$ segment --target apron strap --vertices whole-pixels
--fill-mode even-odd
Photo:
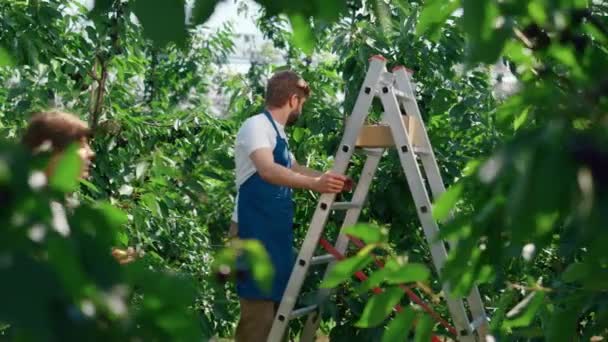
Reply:
[[[266,108],[264,111],[264,113],[265,115],[272,125],[277,135],[277,139],[280,139],[285,141],[286,146],[288,150],[288,164],[291,169],[291,154],[289,151],[289,147],[286,140],[282,138],[280,133],[275,123],[275,122],[270,113]]]
[[[264,110],[264,113],[265,115],[272,125],[274,129],[277,134],[278,137],[281,137],[277,127],[274,120],[268,110]]]

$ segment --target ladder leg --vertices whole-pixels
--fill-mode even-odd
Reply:
[[[411,141],[422,148],[426,153],[420,156],[422,163],[424,172],[429,183],[433,199],[435,200],[446,191],[441,175],[428,135],[424,126],[420,112],[416,101],[403,100],[402,104],[408,115],[414,119],[409,121],[415,128],[415,135]],[[476,329],[481,340],[485,340],[485,336],[488,330],[488,325],[484,306],[478,288],[474,286],[467,299],[474,320],[480,318],[484,320]],[[407,94],[411,94],[411,98],[415,100],[414,89],[409,77],[403,68],[394,72],[396,86],[403,92]]]
[[[438,274],[440,275],[447,256],[447,251],[442,241],[437,241],[436,238],[439,232],[437,223],[432,216],[432,209],[431,202],[425,187],[421,172],[419,168],[415,157],[413,148],[409,141],[406,129],[401,118],[401,115],[397,101],[390,85],[385,85],[380,96],[386,115],[386,119],[389,123],[403,169],[417,209],[417,213],[423,228],[427,241],[430,246],[432,259]],[[469,332],[470,324],[467,312],[462,301],[454,299],[450,294],[449,285],[445,284],[444,289],[449,310],[456,326],[460,333],[459,340],[464,341],[474,341],[473,336]]]
[[[267,341],[272,342],[277,342],[281,340],[288,324],[310,264],[312,257],[325,226],[335,194],[322,194],[304,241],[301,248],[276,315]],[[385,67],[385,60],[371,58],[366,77],[361,88],[350,119],[347,123],[341,145],[336,155],[333,171],[339,173],[345,173],[347,167],[354,150],[356,140],[367,116],[373,99],[375,95],[374,90]]]
[[[357,223],[362,209],[362,205],[365,201],[369,190],[370,185],[373,179],[383,152],[383,150],[379,149],[368,156],[363,168],[362,173],[355,191],[352,198],[352,202],[361,203],[360,207],[348,210],[337,239],[336,248],[341,254],[345,254],[348,245],[349,239],[344,233],[344,229]],[[321,305],[331,293],[331,289],[323,288],[319,290],[317,301],[320,309],[316,312],[309,314],[300,341],[305,342],[312,342],[320,324],[322,312]],[[331,262],[328,266],[325,272],[323,280],[325,279],[335,264],[335,262]]]

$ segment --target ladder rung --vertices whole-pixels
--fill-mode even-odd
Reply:
[[[383,154],[384,150],[384,149],[365,148],[364,148],[362,149],[366,155],[370,156],[380,156]]]
[[[318,308],[318,305],[310,305],[312,306],[303,307],[299,309],[292,311],[291,315],[289,317],[290,320],[295,319],[302,316],[306,315],[314,311]]]
[[[431,154],[430,153],[430,151],[421,147],[415,146],[413,148],[415,153],[421,155]]]
[[[359,203],[347,202],[334,202],[331,208],[333,210],[346,210],[360,208],[363,206]]]
[[[470,323],[469,328],[471,332],[473,332],[477,330],[480,326],[486,322],[486,316],[484,315],[478,317]]]
[[[312,259],[310,264],[312,265],[316,265],[323,264],[331,262],[335,260],[335,258],[334,256],[330,254],[325,254],[327,255],[314,256]]]
[[[399,90],[395,89],[393,91],[397,98],[404,99],[409,101],[413,101],[414,99],[409,95]]]

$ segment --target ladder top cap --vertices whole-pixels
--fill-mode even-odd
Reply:
[[[381,62],[386,62],[387,60],[384,56],[377,54],[379,55],[374,55],[369,58],[369,61],[371,61],[375,59],[376,60],[383,61]]]
[[[411,74],[415,73],[414,72],[414,70],[408,68],[402,65],[398,65],[392,68],[392,70],[393,72],[398,70],[403,69],[407,72]]]

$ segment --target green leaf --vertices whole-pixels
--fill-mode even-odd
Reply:
[[[268,254],[263,245],[258,240],[245,240],[243,244],[243,248],[246,252],[247,257],[252,271],[253,277],[262,290],[267,291],[271,291],[272,282],[274,275],[274,270]]]
[[[0,67],[10,66],[14,66],[15,64],[13,58],[9,52],[5,49],[2,47],[0,47]]]
[[[214,11],[217,4],[219,0],[197,0],[194,5],[192,12],[192,23],[196,25],[204,24]]]
[[[562,280],[566,282],[575,282],[580,280],[590,275],[591,269],[591,265],[584,263],[571,263],[562,274]]]
[[[151,193],[149,193],[142,196],[141,199],[143,203],[152,213],[154,217],[161,217],[161,209],[159,205],[158,201],[155,195]]]
[[[514,130],[517,131],[527,120],[530,107],[526,107],[515,119],[513,125]]]
[[[409,332],[411,329],[416,315],[415,311],[410,307],[406,307],[401,313],[397,314],[395,318],[388,324],[387,328],[382,337],[382,342],[403,342],[406,336],[408,336]]]
[[[78,295],[82,295],[83,288],[87,281],[84,273],[79,261],[79,257],[73,245],[69,240],[61,238],[54,237],[48,240],[48,260],[61,280],[66,289],[72,294]]]
[[[543,6],[543,5],[544,4],[539,1],[530,1],[528,5],[528,11],[531,17],[540,25],[544,25],[547,19],[546,10]]]
[[[321,287],[326,288],[332,288],[347,280],[357,271],[361,269],[367,265],[373,260],[370,254],[358,254],[357,255],[339,262],[332,268],[326,279],[322,282]]]
[[[96,194],[101,194],[101,191],[92,183],[84,179],[79,179],[80,183],[90,190],[92,192]]]
[[[435,41],[438,40],[440,36],[441,28],[454,11],[459,7],[461,1],[455,0],[433,0],[425,2],[424,7],[420,15],[416,29],[416,35],[421,36],[419,35],[427,34],[431,40]]]
[[[545,293],[541,291],[537,291],[530,294],[507,313],[508,320],[505,321],[504,328],[526,327],[530,325],[536,316],[543,303]]]
[[[573,305],[565,309],[558,308],[552,313],[547,331],[546,340],[549,341],[562,342],[577,341],[577,322],[579,318],[580,307],[576,307],[579,305]]]
[[[488,63],[494,63],[499,56],[511,32],[508,26],[510,23],[506,22],[500,23],[501,20],[505,20],[503,17],[499,18],[500,13],[496,2],[488,1],[462,0],[464,13],[463,16],[463,25],[468,38],[467,47],[468,62],[472,64],[477,62]],[[500,27],[496,27],[500,24]]]
[[[94,3],[94,8],[90,11],[89,15],[94,19],[99,19],[97,18],[108,13],[112,6],[112,0],[94,0],[95,4]]]
[[[313,51],[315,42],[313,32],[309,20],[304,17],[300,15],[290,15],[289,17],[293,31],[293,41],[295,46],[302,50],[305,54],[310,55]]]
[[[73,192],[77,190],[82,167],[82,161],[78,155],[77,150],[79,147],[77,143],[73,143],[62,152],[53,170],[49,184],[52,189],[65,193]]]
[[[417,263],[409,263],[402,266],[398,269],[394,270],[387,274],[385,279],[388,283],[393,284],[400,284],[412,282],[423,281],[427,280],[430,275],[430,271],[425,265]]]
[[[437,199],[433,205],[433,217],[439,221],[443,221],[449,216],[452,209],[460,197],[462,193],[463,189],[463,183],[458,183],[453,185]]]
[[[515,295],[515,290],[507,290],[501,294],[496,310],[493,315],[491,322],[490,328],[492,332],[500,328],[505,318],[508,305],[512,302]]]
[[[304,135],[305,129],[300,127],[296,127],[293,132],[292,137],[295,142],[300,142]]]
[[[128,218],[126,214],[121,210],[106,202],[100,202],[96,204],[96,208],[104,219],[106,223],[106,227],[120,228],[128,223]]]
[[[185,23],[185,15],[184,0],[134,0],[132,4],[133,11],[136,15],[143,27],[144,35],[151,40],[158,46],[163,47],[172,42],[179,46],[184,46],[187,38],[187,33]]]
[[[386,229],[381,228],[377,226],[366,224],[358,224],[353,226],[352,226],[345,229],[345,233],[354,237],[358,238],[362,240],[367,244],[374,244],[379,243],[386,242],[388,237],[388,233]]]
[[[388,268],[385,267],[374,271],[361,285],[357,287],[356,291],[358,294],[362,294],[376,287],[385,280],[386,276],[390,271]]]
[[[423,314],[418,321],[416,327],[416,332],[414,342],[427,342],[431,340],[431,336],[433,327],[433,322],[430,316],[426,314]]]
[[[354,325],[358,327],[367,328],[376,326],[382,323],[390,314],[401,299],[403,297],[404,293],[402,289],[398,287],[392,287],[379,294],[372,296],[370,300],[368,301],[360,318]]]

